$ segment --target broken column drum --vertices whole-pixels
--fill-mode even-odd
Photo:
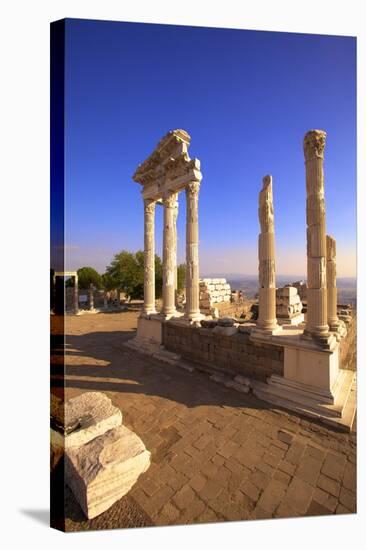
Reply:
[[[337,314],[337,297],[336,274],[336,242],[334,238],[327,234],[326,239],[326,253],[327,251],[326,260],[327,258],[326,267],[327,293],[327,319],[330,330],[336,332],[339,328],[340,323]]]
[[[175,213],[177,208],[177,193],[168,193],[163,197],[164,215],[163,246],[163,314],[167,316],[173,315],[176,313],[175,302],[176,264],[176,217]]]
[[[259,311],[257,327],[265,331],[272,331],[279,328],[277,323],[276,314],[276,294],[275,271],[275,256],[274,233],[274,216],[272,186],[272,176],[265,176],[263,179],[263,187],[259,195],[259,207],[258,212],[261,232],[259,236],[258,246],[259,264]]]
[[[306,328],[303,336],[321,339],[329,335],[327,303],[326,262],[326,232],[323,163],[326,138],[326,132],[319,130],[311,130],[304,136],[304,149],[306,173],[306,188],[307,198],[306,209],[307,231],[307,311]]]
[[[150,199],[145,199],[144,202],[144,302],[143,311],[145,315],[156,313],[155,306],[155,246],[154,233],[155,211],[155,201]]]

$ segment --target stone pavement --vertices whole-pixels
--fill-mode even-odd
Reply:
[[[129,494],[155,525],[182,524],[220,521],[351,513],[356,511],[356,435],[337,432],[300,417],[272,407],[251,395],[242,394],[211,381],[207,374],[196,371],[191,373],[147,357],[123,347],[122,343],[134,335],[138,311],[122,313],[75,317],[68,317],[66,347],[67,358],[66,399],[85,391],[96,390],[105,392],[123,412],[124,424],[138,434],[152,454],[152,466],[140,478]],[[52,365],[52,391],[60,393],[62,384],[61,357],[56,353]],[[107,511],[99,518],[99,528],[119,528],[118,514]]]

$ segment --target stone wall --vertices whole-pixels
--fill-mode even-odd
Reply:
[[[357,351],[356,346],[357,324],[355,314],[351,315],[351,320],[347,327],[347,336],[341,340],[340,345],[340,367],[345,369],[352,370],[356,370],[357,367],[356,362],[356,353]]]
[[[283,375],[284,353],[282,347],[264,344],[254,343],[250,340],[250,329],[241,326],[235,334],[230,335],[218,334],[211,328],[199,328],[180,325],[173,322],[166,322],[163,326],[163,344],[167,350],[178,353],[185,359],[192,361],[205,370],[215,370],[234,375],[240,374],[263,381],[272,374]]]
[[[199,293],[200,311],[208,311],[217,304],[224,302],[230,303],[231,299],[231,289],[225,278],[214,278],[212,279],[206,278],[200,280],[199,285]]]

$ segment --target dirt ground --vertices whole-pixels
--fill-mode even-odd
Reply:
[[[135,335],[138,314],[137,310],[127,312],[90,314],[66,317],[66,343],[60,335],[59,318],[52,317],[54,352],[51,363],[51,390],[58,395],[63,394],[63,353],[66,349],[65,399],[87,391],[103,391],[123,413],[123,423],[137,433],[151,452],[151,465],[128,494],[97,518],[87,522],[70,491],[66,488],[66,530],[102,529],[156,525],[186,524],[232,520],[352,513],[356,512],[356,433],[341,433],[267,404],[250,395],[242,394],[214,383],[206,374],[196,371],[191,373],[135,352],[122,345]]]

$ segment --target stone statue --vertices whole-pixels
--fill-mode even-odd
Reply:
[[[273,232],[274,230],[274,213],[273,206],[272,183],[272,177],[268,175],[263,178],[263,187],[259,195],[259,218],[261,230],[262,233]]]

